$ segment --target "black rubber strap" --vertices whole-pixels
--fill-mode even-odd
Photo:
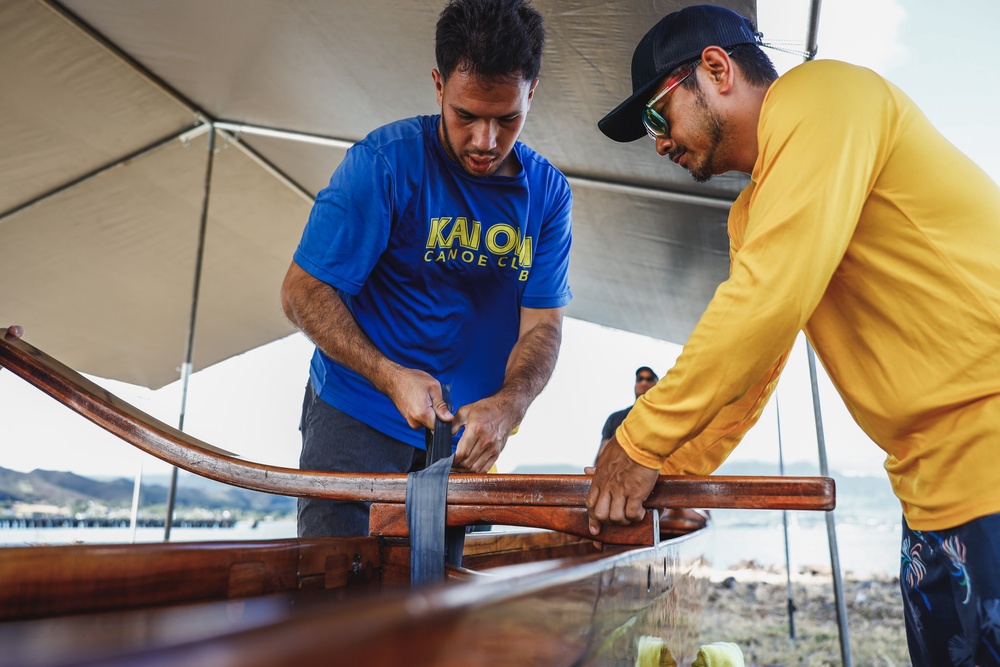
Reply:
[[[441,459],[452,455],[452,447],[451,424],[436,418],[434,428],[425,430],[426,458],[426,465],[429,466]],[[442,385],[443,398],[449,410],[453,410],[450,396],[450,385]]]
[[[406,510],[411,545],[411,584],[415,586],[442,581],[444,577],[444,565],[461,566],[466,530],[464,526],[446,528],[446,519],[448,477],[453,463],[451,425],[436,418],[434,429],[426,432],[426,455],[427,465],[424,470],[409,474],[407,480]],[[453,410],[450,398],[450,385],[442,385],[442,393],[449,410]]]
[[[418,472],[410,473],[407,478],[406,493],[406,514],[410,537],[411,562],[411,585],[415,587],[444,581],[446,529],[446,500],[449,474],[454,457],[450,456],[438,461]]]

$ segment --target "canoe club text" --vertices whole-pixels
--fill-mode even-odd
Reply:
[[[531,236],[521,237],[519,228],[507,223],[497,223],[487,228],[484,234],[481,222],[463,217],[440,217],[431,219],[424,258],[425,262],[440,262],[459,261],[486,267],[492,260],[497,266],[519,271],[518,280],[525,281],[528,277],[533,255],[533,240]]]

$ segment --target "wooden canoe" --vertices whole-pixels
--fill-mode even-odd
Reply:
[[[410,547],[405,519],[405,475],[356,475],[285,469],[245,461],[151,418],[17,337],[0,328],[0,364],[130,444],[179,467],[222,482],[269,493],[374,502],[369,537],[236,542],[10,547],[0,553],[0,665],[574,665],[634,665],[641,651],[660,651],[683,664],[695,656],[706,583],[700,541],[709,524],[704,508],[831,510],[834,505],[834,484],[829,478],[661,477],[645,505],[651,510],[641,524],[605,528],[599,545],[589,538],[584,501],[590,478],[583,475],[452,475],[448,482],[447,525],[484,523],[527,528],[468,534],[461,568],[448,568],[446,583],[418,589],[409,588]]]

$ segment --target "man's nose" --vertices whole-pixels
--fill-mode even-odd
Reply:
[[[483,120],[475,125],[472,140],[473,147],[476,151],[485,152],[490,152],[496,147],[497,143],[496,139],[497,135],[497,123],[491,120]]]
[[[665,156],[673,149],[674,144],[669,135],[666,137],[659,137],[655,139],[655,148],[657,153],[661,156]]]

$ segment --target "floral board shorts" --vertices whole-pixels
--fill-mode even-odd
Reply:
[[[978,518],[955,528],[938,531],[912,531],[903,520],[900,579],[909,652],[914,667],[943,667],[951,665],[958,667],[1000,667],[1000,513]]]

